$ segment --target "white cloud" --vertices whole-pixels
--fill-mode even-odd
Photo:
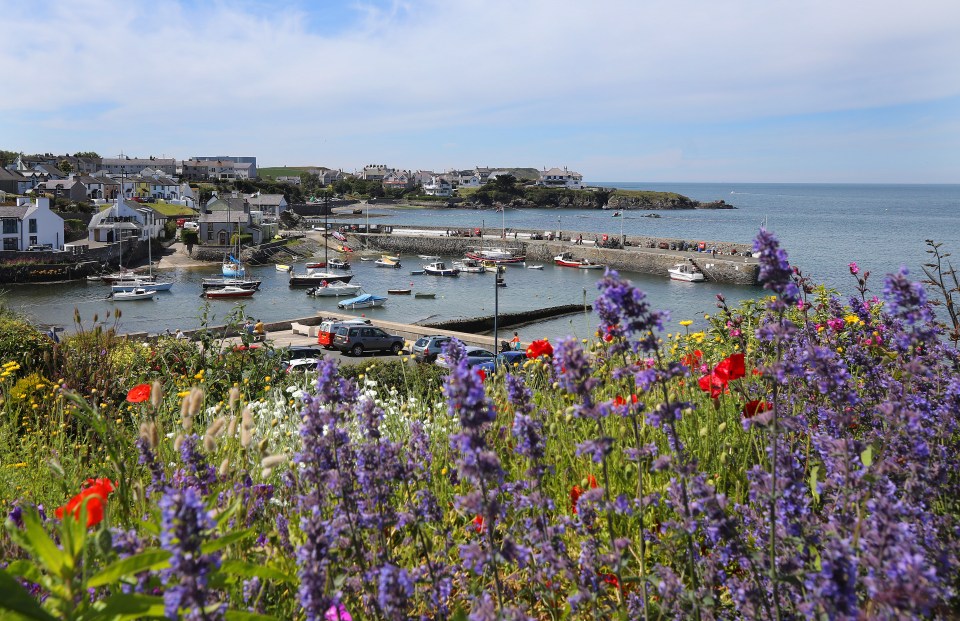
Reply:
[[[0,0],[7,39],[0,53],[0,66],[11,67],[24,86],[0,94],[0,115],[34,120],[35,127],[0,128],[17,138],[48,127],[62,131],[81,120],[86,131],[172,151],[182,145],[250,144],[250,151],[279,158],[288,150],[271,136],[291,137],[304,145],[325,139],[342,146],[359,135],[362,144],[399,132],[439,132],[464,126],[526,129],[579,126],[740,121],[925,102],[960,95],[960,37],[956,37],[960,3],[944,0],[852,2],[739,0],[724,3],[687,0],[528,1],[482,0],[367,3],[355,5],[359,15],[348,28],[311,28],[323,15],[223,2],[188,9],[175,3],[130,3],[119,0],[88,0],[50,4],[45,11],[23,2]]]

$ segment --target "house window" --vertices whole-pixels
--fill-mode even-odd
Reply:
[[[37,223],[36,219],[32,218],[28,220],[29,233],[37,233]]]
[[[18,242],[17,238],[4,238],[3,243],[3,250],[10,250],[14,251],[18,250]]]
[[[29,244],[32,246],[39,245],[38,242],[38,237],[35,235],[29,237]]]
[[[3,234],[14,234],[18,232],[17,221],[16,219],[8,218],[3,219],[2,230]]]
[[[207,241],[212,241],[214,233],[212,227],[207,229]]]

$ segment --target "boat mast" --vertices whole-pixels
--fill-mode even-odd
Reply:
[[[324,255],[325,263],[324,268],[327,269],[328,257],[328,253],[329,227],[328,223],[329,209],[329,197],[325,192],[324,197],[324,213],[325,219],[324,234],[323,238],[325,251]]]

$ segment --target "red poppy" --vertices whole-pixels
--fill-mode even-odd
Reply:
[[[613,586],[614,588],[619,589],[619,582],[617,578],[614,574],[608,573],[599,573],[598,571],[598,576],[606,583]]]
[[[700,377],[698,382],[701,389],[702,390],[710,393],[711,398],[718,398],[722,393],[727,392],[727,382],[721,379],[713,373]]]
[[[694,350],[692,353],[681,358],[681,362],[685,365],[689,367],[693,367],[699,364],[702,359],[703,354],[701,350]]]
[[[595,489],[599,486],[598,485],[596,478],[591,474],[587,476],[587,480],[588,484],[591,489]]]
[[[147,400],[150,398],[151,390],[151,384],[145,383],[133,387],[127,394],[126,399],[128,402],[135,403],[139,403]]]
[[[55,516],[62,520],[65,513],[71,515],[76,519],[80,518],[81,507],[86,507],[87,528],[100,523],[104,516],[104,509],[108,495],[115,489],[113,483],[107,478],[87,479],[88,487],[75,496],[65,505],[55,510]]]
[[[571,486],[570,494],[571,506],[571,510],[573,514],[577,514],[577,503],[584,490],[577,485]]]
[[[772,409],[773,405],[767,402],[760,400],[752,400],[743,405],[743,414],[744,418],[751,418],[759,414]]]
[[[479,514],[471,521],[475,526],[475,532],[482,533],[484,529],[484,518]]]
[[[744,353],[736,353],[726,358],[717,365],[714,370],[715,375],[725,382],[735,380],[746,376],[744,356]]]
[[[487,379],[487,375],[483,368],[478,368],[477,370],[477,374],[482,382],[483,382]]]
[[[553,348],[547,339],[542,339],[531,342],[528,346],[526,352],[527,358],[532,359],[538,358],[541,356],[553,356]]]

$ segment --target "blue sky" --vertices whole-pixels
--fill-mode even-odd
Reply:
[[[0,0],[4,37],[0,61],[11,77],[0,91],[0,148],[32,152],[93,150],[105,155],[188,157],[207,154],[255,155],[263,165],[322,165],[352,171],[368,163],[429,170],[483,166],[569,167],[590,181],[851,182],[959,183],[960,171],[960,3],[950,0],[871,0],[771,2],[767,0],[557,0],[203,1],[78,0],[29,2]]]

